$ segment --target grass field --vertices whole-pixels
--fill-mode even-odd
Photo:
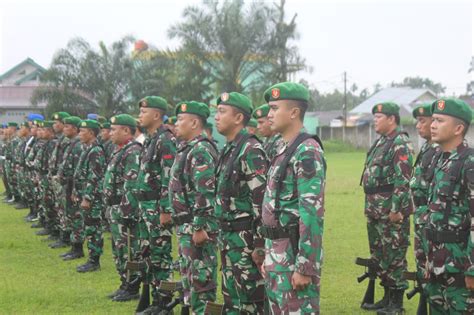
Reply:
[[[118,279],[112,262],[109,235],[106,236],[105,252],[101,262],[102,268],[100,272],[78,274],[74,268],[86,259],[64,263],[58,256],[64,250],[51,250],[41,237],[35,235],[29,224],[24,223],[23,218],[27,210],[19,211],[1,202],[0,207],[0,314],[32,314],[65,314],[132,314],[137,302],[121,303],[112,302],[104,297],[118,287]],[[358,284],[355,278],[363,272],[362,268],[354,265],[354,259],[358,256],[367,257],[368,253],[367,237],[363,212],[363,195],[359,183],[364,157],[364,152],[348,152],[347,148],[334,144],[328,144],[326,157],[328,162],[324,243],[324,259],[321,289],[321,314],[371,314],[360,310],[359,305],[366,288],[366,282]],[[407,314],[415,314],[417,297],[406,303]],[[410,269],[413,269],[413,255],[411,247],[408,253]],[[377,296],[381,295],[382,289],[377,285]]]

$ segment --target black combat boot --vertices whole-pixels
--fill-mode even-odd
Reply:
[[[124,291],[120,294],[119,294],[112,298],[113,301],[120,302],[124,302],[139,299],[140,295],[139,291],[141,282],[139,277],[134,277],[127,283],[126,287],[125,291]]]
[[[118,289],[107,296],[108,298],[112,299],[116,296],[124,293],[127,287],[126,277],[125,276],[121,276],[121,283]]]
[[[63,260],[66,261],[77,259],[84,257],[83,247],[82,243],[73,243],[72,246],[73,249],[71,253],[63,257]]]
[[[50,235],[51,231],[47,228],[45,228],[41,230],[36,232],[35,234],[41,236]]]
[[[181,309],[181,315],[189,315],[190,313],[190,306],[188,305],[183,305]]]
[[[149,315],[160,314],[165,313],[166,315],[166,305],[172,302],[172,297],[170,296],[164,296],[160,294],[159,294],[158,290],[153,290],[153,301],[151,305],[142,313],[140,314]]]
[[[95,271],[100,269],[99,255],[95,257],[90,257],[86,263],[77,267],[76,269],[78,273],[79,272],[82,273]]]
[[[403,302],[404,290],[391,289],[390,292],[390,300],[389,305],[384,308],[377,311],[377,315],[400,315],[404,313],[403,304]]]
[[[367,310],[377,310],[382,309],[388,306],[390,301],[390,288],[384,286],[384,294],[383,298],[379,301],[373,304],[364,303],[361,307],[362,309]]]
[[[55,249],[56,248],[61,248],[68,247],[70,244],[70,234],[64,231],[60,231],[60,234],[59,239],[57,242],[49,244],[48,246],[51,248]]]

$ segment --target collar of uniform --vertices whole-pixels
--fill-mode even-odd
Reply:
[[[385,136],[385,137],[390,138],[394,138],[401,130],[401,128],[400,127],[396,127],[393,131]]]
[[[188,141],[181,141],[178,145],[178,152],[180,152],[184,151],[187,147],[192,146],[198,141],[204,138],[203,135],[198,135],[198,136]]]
[[[469,147],[466,140],[462,140],[464,141],[454,149],[453,150],[449,152],[450,154],[449,158],[453,160],[458,159],[460,154]]]
[[[243,127],[232,141],[226,143],[226,147],[235,147],[237,143],[241,140],[242,137],[248,133],[246,129],[244,128]]]

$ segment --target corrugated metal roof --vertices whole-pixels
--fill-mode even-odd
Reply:
[[[386,88],[376,93],[360,104],[351,110],[350,113],[371,113],[372,108],[378,103],[382,102],[391,101],[396,103],[403,109],[411,115],[412,109],[412,104],[417,103],[417,100],[426,93],[431,94],[433,102],[436,98],[436,95],[431,90],[427,89],[398,88]]]

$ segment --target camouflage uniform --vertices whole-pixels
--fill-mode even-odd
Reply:
[[[412,174],[413,150],[407,136],[398,128],[391,133],[379,138],[368,152],[364,170],[361,181],[366,195],[365,200],[365,214],[368,220],[367,225],[370,251],[371,257],[378,267],[377,274],[381,279],[381,283],[384,287],[396,290],[407,290],[408,282],[401,278],[407,267],[406,252],[409,245],[409,217],[412,212],[411,198],[409,192],[409,182]],[[389,219],[389,212],[401,212],[404,220],[400,223],[391,223]]]
[[[103,178],[105,167],[105,151],[96,139],[93,143],[83,146],[83,151],[74,175],[74,189],[77,197],[80,201],[85,200],[90,202],[90,209],[85,209],[78,207],[80,209],[79,213],[81,224],[78,230],[79,236],[76,238],[82,241],[87,239],[88,243],[89,258],[97,259],[102,254],[103,242],[103,227],[102,222],[103,203],[101,189],[103,182]]]
[[[465,275],[474,277],[474,161],[474,152],[465,142],[450,152],[445,152],[438,161],[434,171],[434,176],[429,189],[429,213],[427,223],[428,255],[427,269],[430,275],[429,282],[426,287],[431,307],[432,314],[474,314],[474,292],[467,289],[465,283]]]
[[[158,287],[161,280],[169,280],[172,276],[171,264],[172,266],[171,248],[172,226],[163,227],[160,223],[159,216],[161,212],[170,212],[168,193],[169,175],[176,153],[176,140],[171,131],[162,125],[158,129],[155,134],[147,137],[140,157],[141,163],[137,183],[137,199],[139,203],[140,215],[140,230],[141,248],[149,247],[149,253],[152,266],[148,273],[148,277],[154,289]]]
[[[434,174],[434,169],[440,151],[439,146],[435,143],[425,142],[421,148],[414,165],[413,170],[413,177],[411,178],[410,185],[415,208],[414,215],[414,248],[418,279],[424,279],[426,271],[425,264],[426,266],[427,243],[424,231],[426,227],[428,212],[428,192],[429,186]]]
[[[74,179],[74,173],[78,164],[83,148],[78,137],[71,139],[69,144],[65,150],[62,158],[62,162],[58,169],[58,180],[62,187],[60,199],[60,205],[58,214],[60,223],[60,229],[66,240],[69,238],[72,231],[72,224],[77,207],[78,206],[76,202],[72,200],[72,195]]]
[[[217,155],[216,147],[202,135],[201,135],[188,142],[183,142],[179,145],[176,158],[171,171],[169,187],[170,191],[169,195],[173,219],[177,231],[179,246],[180,269],[185,295],[185,304],[190,306],[195,314],[204,314],[205,305],[207,301],[215,301],[217,284],[217,236],[219,225],[214,215],[215,167]],[[193,232],[200,229],[206,230],[210,240],[201,246],[196,246],[192,241]]]
[[[104,178],[103,188],[104,202],[107,207],[110,214],[110,223],[113,245],[113,254],[116,268],[122,280],[125,281],[126,275],[126,263],[128,259],[135,260],[137,257],[139,249],[138,242],[138,233],[136,224],[138,220],[138,204],[133,193],[135,191],[139,168],[139,156],[141,148],[140,144],[132,140],[126,144],[120,147],[114,152],[108,165]],[[132,257],[128,257],[128,247],[127,243],[128,231],[130,232],[130,251]],[[138,273],[132,276],[137,277]]]
[[[264,264],[266,275],[266,289],[271,314],[319,314],[320,287],[321,267],[323,254],[322,247],[322,240],[324,216],[324,194],[326,166],[321,147],[313,138],[305,140],[297,146],[286,167],[285,173],[281,173],[280,166],[285,157],[291,143],[282,143],[269,169],[266,189],[262,209],[262,218],[264,228],[293,230],[288,238],[266,238],[265,243],[266,256]],[[291,279],[294,271],[307,276],[311,276],[312,282],[305,290],[297,291],[292,288]],[[283,180],[279,197],[275,195],[279,184],[279,174],[285,174]],[[277,208],[276,197],[280,200]]]
[[[266,138],[263,144],[263,147],[270,162],[271,161],[272,161],[274,157],[277,153],[279,149],[279,147],[282,141],[281,135],[280,134],[276,134],[272,136],[267,138]]]
[[[106,140],[108,141],[103,141],[102,145],[105,151],[106,162],[108,163],[109,162],[112,155],[115,149],[115,146],[111,140]]]
[[[18,186],[16,174],[18,162],[16,158],[16,155],[20,141],[20,138],[15,135],[11,138],[10,138],[6,145],[5,152],[5,165],[6,177],[10,191],[15,200],[19,200],[20,196],[19,189],[18,191]]]
[[[43,139],[36,138],[36,139],[31,148],[26,158],[26,166],[30,175],[31,179],[32,189],[32,196],[31,205],[33,208],[35,214],[39,214],[41,197],[41,188],[39,184],[39,180],[40,176],[38,169],[36,167],[38,153],[47,142]]]
[[[259,141],[252,137],[246,141],[238,153],[235,160],[231,162],[231,157],[242,137],[248,137],[248,132],[243,128],[233,141],[226,144],[220,156],[217,167],[216,180],[216,198],[215,215],[221,222],[220,228],[219,245],[221,252],[222,274],[222,289],[224,297],[224,314],[263,314],[264,286],[263,279],[252,259],[251,255],[255,247],[264,248],[264,239],[259,235],[255,235],[254,228],[259,225],[261,217],[261,207],[265,185],[267,165],[267,158]],[[232,165],[233,173],[229,175],[229,169]]]
[[[39,206],[40,220],[45,224],[45,228],[49,230],[53,228],[54,224],[53,199],[52,192],[52,188],[48,179],[49,163],[48,163],[56,142],[55,138],[50,140],[45,140],[43,145],[40,146],[36,155],[35,159],[34,166],[37,176],[37,181],[39,188]]]
[[[25,165],[25,151],[26,145],[30,137],[21,137],[16,152],[15,158],[17,161],[17,170],[14,175],[16,176],[16,180],[18,184],[18,189],[21,202],[27,202],[28,194],[28,186]]]

